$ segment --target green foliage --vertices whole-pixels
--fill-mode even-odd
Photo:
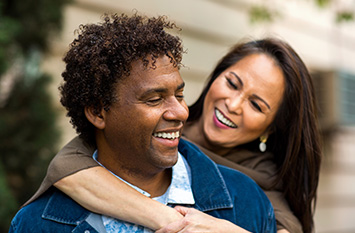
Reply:
[[[11,62],[11,58],[15,57],[14,56],[15,48],[16,47],[13,42],[13,39],[18,35],[20,31],[20,27],[19,22],[8,17],[5,17],[2,13],[2,9],[3,5],[1,1],[0,3],[0,77],[2,73],[3,74]]]
[[[253,24],[264,23],[269,23],[275,21],[277,17],[282,16],[282,11],[278,10],[275,10],[275,6],[265,3],[268,1],[266,1],[261,4],[257,4],[253,5],[252,6],[249,10],[249,16],[250,22]],[[335,22],[337,23],[350,22],[355,20],[355,9],[347,9],[343,10],[333,11],[335,18]],[[330,9],[332,8],[332,4],[335,4],[337,0],[312,0],[314,4],[316,4],[319,8],[326,9]]]
[[[33,72],[26,66],[39,66],[34,62],[27,62],[27,65],[22,66],[23,71],[18,75],[11,93],[4,104],[0,109],[0,163],[4,169],[6,176],[6,182],[0,184],[4,190],[8,191],[2,195],[6,195],[6,201],[10,201],[6,211],[8,215],[2,220],[8,224],[0,226],[0,231],[5,232],[4,228],[10,225],[6,221],[13,216],[14,202],[16,210],[35,192],[44,176],[49,162],[55,153],[56,147],[56,143],[59,138],[59,132],[56,126],[56,116],[55,111],[52,106],[51,98],[47,86],[50,81],[50,77],[39,72]],[[12,198],[7,194],[11,189]]]
[[[13,92],[1,110],[0,121],[0,134],[1,142],[0,146],[1,156],[1,162],[5,168],[9,179],[9,183],[17,200],[23,204],[34,192],[37,187],[39,181],[44,177],[44,173],[49,161],[53,157],[55,148],[53,143],[57,141],[59,135],[55,123],[56,115],[52,105],[50,96],[47,92],[47,88],[50,78],[46,75],[41,75],[30,82],[24,82],[22,76],[15,85]]]
[[[62,18],[62,14],[61,10],[64,4],[68,3],[69,0],[3,0],[2,7],[6,17],[16,20],[16,22],[21,28],[14,38],[16,43],[20,45],[20,47],[26,51],[33,47],[37,47],[44,51],[48,46],[48,42],[51,38],[50,36],[59,31],[60,31],[62,24],[61,20]]]
[[[330,5],[331,1],[332,0],[315,0],[315,3],[320,7],[324,8]]]
[[[250,22],[254,24],[256,23],[267,22],[272,22],[278,14],[277,12],[273,11],[269,8],[264,6],[258,6],[254,5],[256,6],[252,6],[249,11]]]
[[[345,22],[354,21],[354,12],[350,11],[344,11],[342,12],[338,12],[336,18],[336,22],[339,23]]]
[[[0,232],[7,232],[11,219],[22,204],[35,192],[43,178],[49,162],[56,152],[56,143],[59,138],[59,131],[56,125],[56,114],[52,106],[51,97],[48,92],[48,85],[51,79],[48,75],[42,73],[39,68],[41,53],[46,50],[54,33],[59,32],[61,26],[62,8],[69,0],[1,0],[0,7],[0,140]],[[5,81],[12,83],[3,90]]]
[[[354,16],[355,12],[354,11],[355,9],[346,9],[342,10],[339,10],[335,12],[335,22],[339,24],[342,23],[347,22],[354,21]],[[331,7],[332,3],[337,3],[336,0],[315,0],[315,2],[319,7],[323,8],[327,8]]]
[[[11,190],[12,198],[5,192],[6,197],[5,201],[10,201],[6,211],[8,215],[3,220],[4,225],[0,226],[0,231],[5,232],[4,228],[10,225],[6,221],[13,216],[14,203],[16,203],[15,210],[34,194],[44,176],[49,162],[56,152],[56,143],[59,138],[59,131],[56,126],[56,116],[55,111],[52,106],[51,98],[47,87],[50,80],[49,76],[39,73],[33,73],[30,75],[23,66],[24,71],[16,78],[16,82],[11,93],[6,101],[5,105],[1,106],[0,123],[0,163],[4,169],[6,176],[6,182],[0,184],[7,193]]]
[[[7,184],[4,168],[0,162],[0,206],[1,206],[0,210],[0,231],[2,232],[6,232],[5,227],[1,227],[2,226],[8,226],[10,222],[12,217],[15,213],[17,211],[18,205],[15,198],[13,197],[12,193]]]

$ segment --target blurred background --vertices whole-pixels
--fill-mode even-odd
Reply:
[[[45,173],[48,163],[58,150],[76,135],[59,101],[58,87],[61,82],[61,74],[64,69],[62,58],[75,36],[74,31],[81,24],[100,22],[103,13],[123,13],[132,14],[136,9],[139,13],[151,16],[165,15],[183,30],[177,33],[182,39],[187,53],[184,55],[181,73],[186,83],[185,96],[188,104],[192,104],[202,90],[205,81],[217,62],[228,50],[231,46],[241,40],[274,36],[288,41],[299,54],[310,70],[315,82],[320,112],[320,122],[324,144],[324,155],[321,173],[315,217],[316,233],[346,233],[355,232],[355,39],[355,0],[178,0],[99,0],[0,0],[0,208],[0,232],[7,232],[11,218],[23,203],[34,193]]]

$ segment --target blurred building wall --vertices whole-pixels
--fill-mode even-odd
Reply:
[[[183,62],[185,66],[180,71],[186,83],[185,95],[187,103],[191,104],[199,95],[206,79],[219,59],[225,54],[232,45],[241,40],[273,36],[286,40],[297,51],[316,78],[317,92],[320,100],[322,124],[326,137],[327,156],[324,160],[321,179],[319,203],[315,217],[317,226],[317,232],[355,232],[355,222],[351,220],[349,216],[355,216],[355,188],[348,189],[355,186],[355,146],[355,111],[348,110],[355,107],[355,29],[355,23],[335,24],[334,11],[345,7],[355,7],[354,1],[341,1],[330,8],[322,9],[314,5],[312,1],[292,0],[287,1],[277,0],[181,0],[177,1],[169,0],[77,0],[66,8],[65,15],[64,29],[61,36],[54,39],[51,52],[46,56],[43,68],[55,77],[52,87],[56,105],[62,113],[60,125],[64,133],[62,145],[69,141],[75,134],[64,111],[59,103],[59,94],[57,88],[61,81],[61,73],[64,69],[64,65],[61,60],[69,45],[75,36],[73,32],[77,29],[79,24],[94,23],[99,22],[103,13],[123,13],[132,14],[134,9],[149,16],[165,15],[183,29],[179,34],[182,38],[187,54],[184,55]],[[249,20],[249,10],[251,5],[256,3],[267,4],[277,10],[280,14],[273,23],[265,23],[251,24]],[[346,87],[349,94],[344,96]]]

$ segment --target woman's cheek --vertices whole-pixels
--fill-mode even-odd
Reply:
[[[250,114],[246,114],[244,118],[244,127],[251,131],[264,131],[268,126],[266,117],[257,113],[248,113]]]

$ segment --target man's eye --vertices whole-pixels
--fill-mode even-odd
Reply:
[[[234,89],[238,90],[238,86],[230,79],[226,77],[226,79],[229,85]]]
[[[160,98],[152,98],[146,101],[148,102],[146,103],[151,104],[155,104],[159,103],[162,99]]]
[[[177,99],[182,100],[184,99],[184,95],[182,94],[177,94],[176,97]]]

